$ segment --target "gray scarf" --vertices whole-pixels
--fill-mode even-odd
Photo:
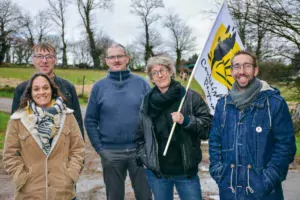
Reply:
[[[231,96],[235,106],[239,109],[242,110],[251,104],[252,102],[256,97],[260,91],[262,87],[262,85],[261,81],[257,78],[255,77],[246,90],[242,92],[240,91],[239,90],[236,82],[234,83],[230,92],[229,93]]]

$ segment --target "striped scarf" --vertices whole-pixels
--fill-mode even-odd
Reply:
[[[50,140],[55,136],[58,131],[60,127],[60,123],[55,116],[67,108],[63,102],[63,98],[59,97],[55,99],[55,103],[53,99],[53,103],[52,107],[48,108],[41,108],[36,105],[34,101],[30,101],[29,103],[29,107],[34,113],[37,118],[36,127],[40,141],[41,141],[44,152],[48,155],[49,154],[51,149],[51,145]]]

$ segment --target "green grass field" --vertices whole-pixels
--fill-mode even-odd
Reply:
[[[96,70],[76,69],[55,69],[55,73],[59,76],[64,78],[75,84],[81,85],[83,80],[84,75],[85,77],[85,84],[93,84],[97,81],[103,78],[107,75],[107,70]],[[29,78],[35,71],[33,68],[0,68],[1,71],[0,78],[12,78],[22,80],[28,80]],[[197,91],[202,95],[204,94],[203,91],[200,86],[197,82],[196,80],[193,80],[191,84],[191,88]],[[143,72],[132,72],[134,73],[145,78],[146,78],[146,74]],[[10,97],[6,94],[5,94],[0,88],[0,96],[3,97]],[[178,80],[185,86],[186,86],[188,81],[183,81],[185,82]]]
[[[75,69],[58,69],[58,68],[54,70],[56,74],[68,80],[74,84],[80,85],[82,84],[83,76],[85,76],[85,84],[92,84],[106,76],[108,70],[97,70]],[[289,85],[284,82],[278,83],[271,83],[281,91],[281,94],[287,101],[300,102],[300,90],[299,86],[297,87],[292,81]],[[22,80],[26,80],[36,71],[32,68],[0,68],[1,71],[0,78],[12,78]],[[204,92],[196,80],[193,80],[191,84],[191,89],[193,89],[200,93],[204,97]],[[12,92],[2,91],[0,88],[0,97],[11,97],[13,96]],[[132,72],[139,75],[146,78],[146,74],[143,72]],[[184,81],[179,80],[182,84],[182,85],[186,86],[188,81]],[[85,100],[81,100],[82,104]]]
[[[7,125],[10,115],[3,112],[0,112],[0,150],[2,150],[4,145],[5,133],[7,126]]]

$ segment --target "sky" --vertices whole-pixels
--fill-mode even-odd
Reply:
[[[131,0],[114,0],[112,11],[100,9],[96,10],[94,19],[96,29],[102,29],[106,35],[107,35],[115,41],[124,45],[132,44],[136,37],[136,36],[143,32],[143,25],[139,17],[130,12],[130,8]],[[158,9],[157,13],[163,16],[167,13],[167,9],[171,9],[181,17],[192,29],[192,35],[196,37],[196,46],[195,51],[187,53],[182,57],[187,58],[194,53],[200,54],[207,38],[216,16],[209,16],[202,11],[214,9],[216,11],[219,9],[214,7],[213,0],[163,0],[165,7],[166,8]],[[76,5],[70,4],[67,9],[66,36],[68,41],[76,41],[81,39],[84,32],[84,28],[81,22],[80,16],[79,16]],[[47,0],[12,0],[20,6],[22,11],[24,12],[28,11],[33,16],[40,10],[48,9],[48,4]],[[166,41],[169,33],[167,29],[162,27],[162,21],[157,21],[154,26],[161,34],[164,42]],[[55,31],[55,27],[51,29]]]

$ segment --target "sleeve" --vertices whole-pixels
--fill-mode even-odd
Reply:
[[[73,114],[71,114],[69,119],[70,131],[71,136],[70,139],[69,159],[68,166],[67,164],[68,171],[72,180],[76,183],[80,173],[82,171],[85,152],[85,145],[79,127],[75,118]]]
[[[272,125],[271,129],[273,137],[273,140],[275,144],[273,153],[271,159],[267,165],[265,169],[263,169],[263,182],[266,184],[269,191],[272,191],[277,184],[282,182],[286,178],[290,162],[293,162],[296,151],[295,137],[294,132],[292,121],[287,104],[283,99],[278,106],[274,106],[276,110],[274,111],[274,115],[272,115]]]
[[[15,120],[9,120],[8,124],[5,141],[3,155],[3,162],[5,171],[12,177],[13,183],[17,191],[18,191],[24,186],[27,181],[30,174],[30,172],[28,168],[26,168],[23,162],[21,155],[21,146],[18,134],[17,121]]]
[[[145,95],[147,95],[151,90],[151,88],[149,84],[147,84],[149,83],[145,81]]]
[[[19,108],[22,95],[24,91],[21,87],[20,89],[20,86],[17,86],[14,92],[13,103],[12,101],[11,115]]]
[[[92,144],[96,151],[97,152],[99,153],[102,147],[101,141],[98,129],[100,120],[99,114],[100,110],[100,107],[97,102],[97,96],[98,90],[97,85],[94,85],[90,95],[86,111],[85,120],[85,127],[90,140]]]
[[[217,182],[215,183],[219,183],[222,176],[221,174],[223,170],[224,165],[223,167],[221,156],[221,123],[222,109],[223,109],[219,101],[216,106],[216,108],[212,123],[212,125],[209,136],[209,155],[210,163],[209,170],[211,177]]]
[[[144,141],[144,136],[142,124],[142,119],[140,119],[140,121],[135,132],[134,142],[136,146],[136,159],[138,166],[141,166],[142,164],[141,157],[140,159],[142,149],[144,148],[145,140]]]
[[[71,84],[70,87],[70,91],[72,98],[72,102],[74,109],[74,115],[79,126],[81,134],[82,134],[82,138],[84,139],[84,134],[83,121],[82,117],[81,110],[78,98],[76,91],[76,90],[73,84]]]
[[[185,129],[195,134],[198,134],[202,140],[207,140],[209,135],[209,131],[211,126],[212,116],[207,105],[200,95],[197,93],[193,93],[192,98],[192,105],[193,113],[188,114],[190,115],[188,116],[184,116],[185,120],[188,117],[189,119],[187,125],[184,126]]]

